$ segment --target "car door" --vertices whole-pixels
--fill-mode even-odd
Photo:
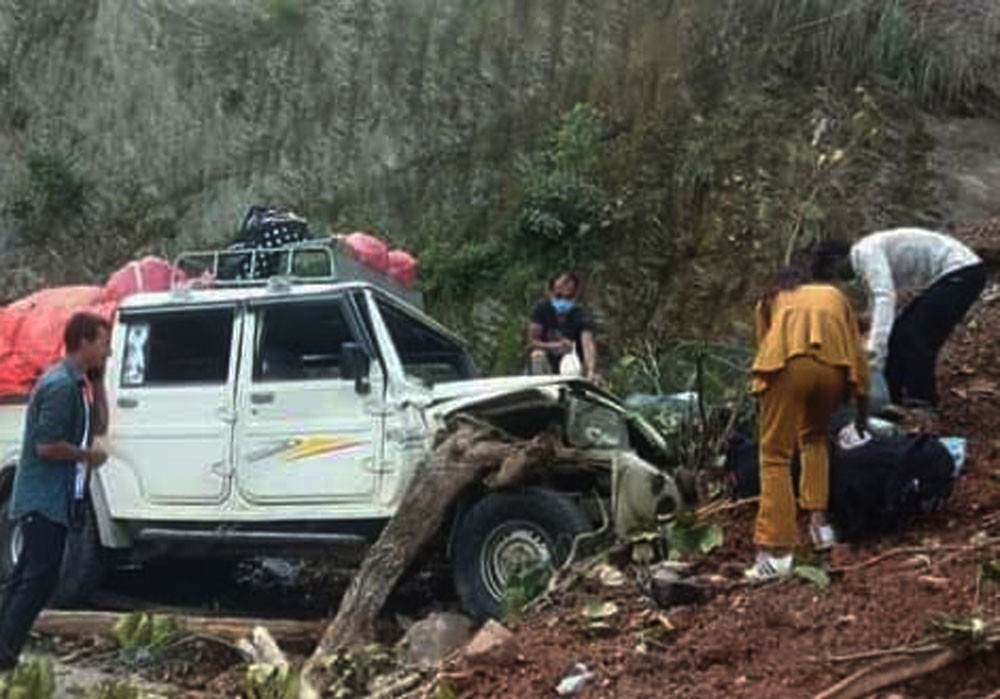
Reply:
[[[152,504],[215,504],[227,499],[233,463],[232,444],[235,401],[234,386],[239,345],[241,317],[233,306],[171,310],[136,310],[123,312],[116,332],[115,349],[119,359],[111,366],[118,375],[108,378],[116,383],[112,404],[108,440],[115,467],[127,469],[139,487],[140,499]],[[106,478],[109,487],[125,482],[120,478]],[[111,501],[129,502],[124,495]]]
[[[315,504],[371,500],[375,484],[374,458],[381,439],[382,419],[372,399],[380,394],[383,378],[378,363],[372,362],[368,381],[357,382],[347,377],[342,356],[346,345],[361,346],[369,356],[372,351],[353,304],[342,294],[314,300],[291,299],[262,302],[251,309],[238,400],[237,491],[246,502],[262,504]]]

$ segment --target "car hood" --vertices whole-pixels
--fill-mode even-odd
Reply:
[[[619,410],[624,410],[622,403],[592,383],[583,379],[553,375],[551,376],[520,376],[480,379],[436,384],[433,388],[428,406],[435,412],[441,414],[449,413],[477,403],[520,394],[531,391],[539,391],[556,393],[561,388],[571,387],[586,391],[595,398]]]

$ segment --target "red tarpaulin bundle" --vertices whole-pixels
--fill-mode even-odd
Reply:
[[[66,323],[75,312],[85,310],[111,320],[119,302],[127,296],[138,291],[160,291],[169,289],[173,268],[166,262],[157,258],[147,257],[140,261],[130,263],[111,275],[105,287],[89,286],[69,286],[44,289],[0,309],[0,396],[27,396],[40,373],[63,356],[63,331]]]
[[[130,262],[111,275],[104,287],[102,294],[102,300],[108,300],[119,301],[133,293],[147,291],[161,291],[168,290],[171,286],[171,280],[175,268],[165,260],[150,256],[137,261]]]
[[[416,281],[418,269],[418,262],[414,256],[407,252],[402,250],[393,250],[388,253],[388,274],[401,284],[407,289],[412,288]]]
[[[388,272],[388,248],[386,244],[375,236],[361,232],[356,232],[347,236],[343,242],[354,258],[363,264],[382,273]]]
[[[416,282],[419,267],[418,260],[410,253],[400,249],[390,250],[386,243],[374,235],[363,232],[356,232],[342,238],[343,246],[352,257],[362,264],[382,274],[386,274],[407,289],[411,289]]]

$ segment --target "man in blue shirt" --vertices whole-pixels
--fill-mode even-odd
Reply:
[[[36,383],[26,408],[24,438],[11,498],[10,518],[16,521],[22,535],[22,547],[11,575],[5,583],[0,613],[0,671],[11,669],[17,665],[19,655],[32,625],[57,585],[68,529],[75,510],[74,502],[81,499],[89,470],[105,463],[106,453],[91,446],[93,436],[104,432],[107,425],[107,407],[103,392],[103,369],[110,352],[110,325],[103,318],[87,313],[77,313],[68,322],[64,332],[66,355],[64,360],[50,368]]]

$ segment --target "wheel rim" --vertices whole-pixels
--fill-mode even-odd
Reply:
[[[492,532],[482,547],[480,557],[480,575],[489,594],[498,600],[502,599],[510,577],[518,571],[528,569],[540,565],[552,565],[552,550],[546,534],[536,526],[528,522],[516,522],[503,525]]]

